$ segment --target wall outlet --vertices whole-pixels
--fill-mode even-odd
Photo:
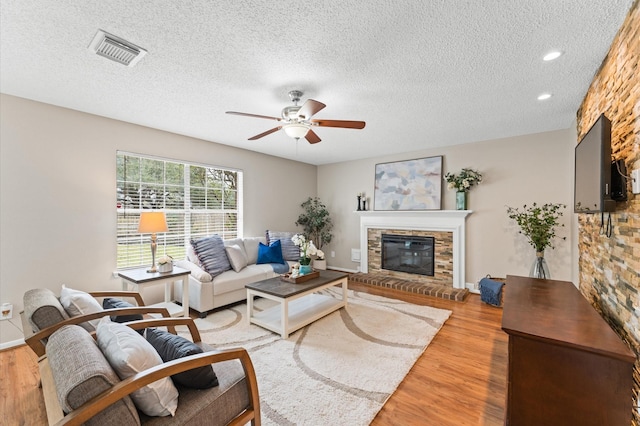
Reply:
[[[332,250],[331,253],[331,257],[334,258],[335,258],[335,251]]]
[[[640,169],[636,169],[631,172],[632,184],[632,193],[635,194],[640,194]]]

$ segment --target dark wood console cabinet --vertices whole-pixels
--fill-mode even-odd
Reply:
[[[509,335],[507,393],[505,424],[515,426],[537,425],[626,426],[631,425],[632,407],[632,371],[635,355],[570,282],[509,276],[506,281],[502,329]]]

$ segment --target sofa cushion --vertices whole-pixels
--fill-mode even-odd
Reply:
[[[150,343],[134,330],[120,323],[111,322],[109,318],[105,317],[99,323],[96,331],[98,344],[100,348],[112,367],[121,379],[125,379],[147,369],[162,364],[162,359]],[[173,416],[177,408],[178,398],[178,392],[170,378],[166,377],[133,392],[131,396],[137,408],[146,414],[152,416]]]
[[[248,237],[243,239],[243,242],[247,259],[248,265],[255,264],[257,263],[258,251],[259,243],[262,243],[268,245],[266,241],[266,237]]]
[[[293,261],[298,261],[300,258],[300,251],[299,247],[294,244],[291,238],[297,233],[291,232],[273,231],[267,230],[266,233],[267,241],[267,245],[269,245],[273,242],[277,240],[281,241],[282,252],[284,260]]]
[[[125,308],[134,307],[135,305],[120,299],[107,297],[103,299],[103,309],[110,309]],[[112,316],[110,317],[112,321],[122,323],[133,321],[142,320],[144,316],[141,314],[134,314],[130,315],[126,315]]]
[[[58,323],[69,318],[69,316],[54,293],[50,289],[42,288],[28,290],[23,297],[24,313],[33,331],[36,332]]]
[[[117,376],[89,333],[81,327],[74,325],[65,325],[50,336],[47,346],[47,358],[55,384],[59,402],[63,410],[67,413],[79,407],[100,393],[109,389],[121,380]],[[127,396],[96,415],[85,424],[92,425],[123,425],[140,424],[137,412],[130,398]]]
[[[216,277],[213,283],[213,295],[215,296],[239,290],[243,290],[245,297],[246,297],[245,285],[258,281],[274,277],[273,269],[271,264],[254,264],[248,266],[239,272],[231,271],[227,271]]]
[[[93,296],[83,291],[72,289],[63,285],[61,290],[60,301],[63,307],[71,317],[103,311],[103,309]],[[81,326],[89,331],[94,331],[101,320],[97,319],[80,324]]]
[[[162,417],[149,418],[143,414],[140,415],[143,424],[153,426],[173,426],[178,425],[201,426],[227,425],[236,417],[238,413],[249,406],[249,397],[243,369],[241,364],[235,360],[217,362],[215,366],[219,382],[219,386],[204,391],[185,387],[178,385],[179,393],[179,407],[174,418]]]
[[[164,362],[166,362],[196,354],[203,353],[202,348],[194,343],[180,336],[161,330],[150,328],[146,330],[146,339],[156,350]],[[217,386],[218,382],[216,375],[211,365],[191,369],[171,376],[175,383],[192,388],[201,389],[205,389]]]
[[[283,257],[281,247],[281,240],[276,240],[267,246],[261,243],[259,243],[257,264],[276,263],[282,264],[286,263]]]
[[[178,267],[185,269],[190,270],[192,277],[201,282],[211,282],[213,278],[210,274],[205,271],[195,264],[187,260],[178,260],[173,263]]]
[[[225,247],[227,256],[234,271],[237,272],[241,271],[243,268],[247,266],[247,258],[246,254],[243,249],[239,246],[234,244],[235,245],[227,246]]]
[[[230,270],[231,268],[226,252],[223,240],[219,235],[213,235],[197,240],[191,239],[191,243],[198,258],[202,264],[205,271],[214,277],[225,271]]]

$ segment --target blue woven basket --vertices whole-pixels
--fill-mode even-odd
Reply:
[[[501,306],[502,302],[502,288],[504,283],[494,280],[488,277],[486,277],[481,279],[479,284],[480,288],[480,292],[481,300],[486,303],[495,306]]]

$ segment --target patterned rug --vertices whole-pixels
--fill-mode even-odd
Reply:
[[[244,347],[249,351],[256,371],[261,403],[263,425],[368,425],[400,383],[450,315],[450,311],[406,303],[401,301],[349,290],[348,306],[325,317],[294,333],[286,339],[255,325],[247,324],[245,303],[211,314],[205,319],[196,319],[203,341],[217,348]],[[274,305],[267,299],[256,299],[255,306],[261,310]],[[337,297],[339,290],[329,289],[323,293]]]

